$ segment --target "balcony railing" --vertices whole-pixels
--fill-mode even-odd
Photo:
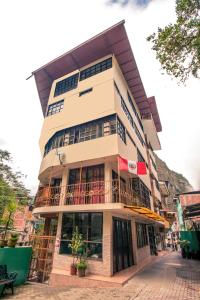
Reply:
[[[142,201],[136,193],[126,184],[121,182],[119,186],[119,180],[113,180],[111,181],[99,181],[86,183],[82,183],[67,185],[66,188],[62,187],[47,187],[41,188],[37,194],[35,202],[36,207],[46,206],[50,206],[59,205],[61,198],[64,205],[79,205],[90,204],[115,203],[123,203],[127,205],[132,205],[150,207],[149,199]],[[65,190],[65,193],[61,192]]]
[[[46,187],[40,187],[37,193],[35,201],[35,207],[50,206],[55,206],[59,205],[61,193],[61,187],[59,186],[54,187],[48,186],[44,186]]]

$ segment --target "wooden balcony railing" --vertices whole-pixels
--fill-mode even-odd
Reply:
[[[67,185],[65,189],[62,187],[45,187],[38,192],[36,197],[35,204],[36,207],[47,206],[59,205],[61,197],[64,205],[74,205],[93,204],[110,203],[108,202],[117,203],[123,203],[127,205],[132,205],[149,207],[150,205],[149,200],[142,201],[134,191],[126,184],[121,182],[119,187],[119,180],[113,180],[111,181],[99,181],[86,183],[82,183]],[[61,194],[63,190],[65,190],[65,194]]]

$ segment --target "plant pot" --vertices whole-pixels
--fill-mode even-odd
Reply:
[[[82,269],[78,269],[78,277],[85,277],[85,273],[86,269],[80,268]]]
[[[73,275],[77,275],[77,270],[76,265],[72,264],[71,263],[70,270],[70,275],[75,276]]]

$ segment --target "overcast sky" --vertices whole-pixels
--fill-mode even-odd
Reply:
[[[0,129],[0,148],[7,149],[12,153],[15,169],[20,170],[27,175],[26,184],[34,193],[38,184],[37,177],[41,159],[38,142],[43,120],[43,116],[33,76],[29,81],[25,80],[34,70],[121,20],[125,18],[125,25],[145,88],[147,96],[155,95],[161,119],[163,130],[159,135],[161,141],[162,149],[158,154],[172,169],[181,173],[186,176],[195,188],[200,188],[200,116],[199,81],[194,79],[189,80],[186,87],[177,85],[177,82],[166,75],[161,75],[160,65],[155,58],[155,54],[151,49],[151,45],[146,41],[146,37],[156,30],[158,26],[162,27],[175,20],[175,0],[122,0],[126,5],[120,6],[117,0],[110,1],[104,0],[75,0],[71,1],[61,0],[8,0],[0,2],[0,25],[1,29],[0,68],[1,95],[0,100],[1,104]]]

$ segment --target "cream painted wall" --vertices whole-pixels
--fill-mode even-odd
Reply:
[[[85,161],[93,159],[100,159],[118,154],[118,138],[117,134],[111,135],[75,144],[60,148],[65,157],[65,164],[71,164],[77,162]],[[51,151],[43,158],[40,169],[39,174],[43,172],[48,168],[52,166],[56,166],[60,164],[58,158],[57,154],[55,149]]]
[[[77,89],[75,89],[59,96],[60,97],[53,98],[53,94],[55,83],[54,81],[49,99],[49,103],[53,103],[58,101],[64,99],[64,107],[62,111],[58,113],[51,116],[46,117],[44,120],[39,143],[40,145],[41,153],[43,154],[45,144],[54,133],[65,128],[77,125],[93,120],[115,113],[114,102],[113,74],[113,68],[103,72],[85,80],[79,82]],[[86,94],[80,97],[79,96],[80,92],[91,87],[93,88],[92,92]]]
[[[142,145],[123,110],[121,106],[121,100],[114,86],[114,80],[115,80],[125,101],[131,115],[143,139],[145,140],[144,134],[131,107],[127,97],[127,90],[131,93],[123,76],[119,66],[115,58],[113,56],[113,68],[110,69],[82,81],[78,81],[78,85],[76,89],[70,91],[57,97],[54,97],[54,91],[57,82],[79,72],[78,70],[64,76],[54,81],[51,90],[49,100],[49,105],[64,98],[64,109],[59,113],[45,118],[41,133],[40,142],[41,153],[43,154],[45,145],[49,139],[57,131],[105,116],[115,113],[117,113],[119,117],[131,136],[142,155],[147,162],[146,146]],[[100,159],[107,157],[115,156],[119,154],[123,157],[137,161],[137,149],[127,135],[127,144],[125,145],[118,135],[112,135],[92,140],[75,144],[60,148],[60,150],[65,156],[65,164],[71,164],[82,161],[89,161],[93,159]],[[42,160],[39,174],[41,174],[50,167],[59,165],[59,161],[55,150],[51,150]],[[145,183],[147,187],[151,190],[149,171],[147,169],[147,175],[140,176],[141,180]],[[93,91],[84,95],[79,98],[79,92],[92,87]],[[140,117],[140,113],[132,96],[132,98],[135,106]],[[157,173],[152,166],[153,173],[157,179]],[[108,56],[98,61],[92,63],[92,65],[108,57]]]
[[[141,118],[141,116],[139,110],[132,94],[125,80],[118,63],[115,57],[113,57],[113,58],[114,78],[116,82],[117,86],[118,86],[122,96],[124,99],[129,110],[133,118],[133,119],[137,126],[143,138],[144,138],[144,136],[143,132],[140,127],[139,123],[134,113],[128,100],[127,94],[127,90],[128,91],[132,99],[134,105],[140,118]]]

